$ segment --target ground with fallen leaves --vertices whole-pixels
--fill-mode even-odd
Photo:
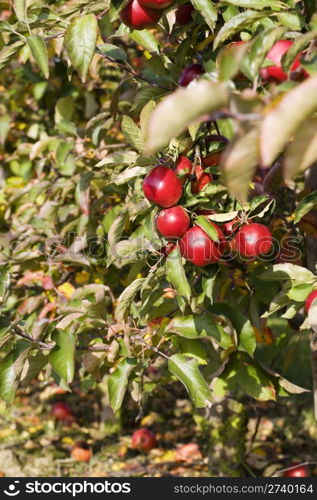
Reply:
[[[105,396],[102,391],[84,390],[74,386],[72,393],[65,393],[55,386],[40,384],[20,393],[13,407],[0,406],[0,475],[5,476],[61,476],[70,477],[93,476],[97,477],[106,476],[128,477],[133,476],[182,476],[208,477],[208,432],[202,414],[196,412],[184,393],[180,393],[175,388],[175,398],[165,395],[147,402],[140,415],[139,410],[132,401],[127,401],[124,413],[116,419],[104,402]],[[316,426],[313,418],[310,397],[305,395],[292,400],[284,399],[277,404],[258,404],[246,401],[248,416],[247,444],[245,457],[246,475],[262,476],[277,475],[277,471],[294,461],[306,461],[313,462],[316,458]],[[156,435],[159,446],[146,455],[131,449],[131,435],[139,427],[149,427]],[[53,404],[59,401],[68,402],[75,416],[75,421],[69,424],[55,421],[50,412]],[[90,463],[78,463],[70,457],[71,447],[78,441],[84,441],[93,449],[93,457]],[[312,464],[311,469],[313,474],[317,472]]]

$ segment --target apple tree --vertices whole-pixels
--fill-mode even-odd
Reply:
[[[317,157],[316,125],[317,97],[316,4],[311,0],[193,0],[189,3],[154,0],[77,0],[48,2],[16,0],[11,4],[1,1],[0,60],[2,94],[0,107],[1,201],[1,265],[0,396],[8,403],[13,401],[17,387],[29,385],[35,377],[51,377],[67,388],[77,374],[85,387],[106,382],[110,406],[117,413],[129,394],[139,405],[160,387],[167,387],[176,380],[184,386],[196,408],[202,408],[209,417],[213,450],[212,469],[227,475],[242,475],[243,435],[245,423],[245,397],[263,403],[307,391],[296,379],[290,381],[282,374],[285,351],[294,338],[312,342],[313,380],[316,385],[317,320],[316,235],[317,178],[314,167]]]

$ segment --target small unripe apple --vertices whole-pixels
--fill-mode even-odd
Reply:
[[[305,309],[307,313],[308,313],[313,301],[317,298],[317,290],[313,290],[308,296],[306,299],[305,304]]]
[[[193,194],[197,194],[205,188],[205,186],[211,183],[213,179],[212,175],[209,173],[205,172],[201,165],[197,164],[195,168],[195,172],[196,178],[193,182],[192,180],[191,189]]]
[[[147,452],[156,447],[157,443],[154,433],[147,429],[143,428],[142,428],[135,431],[132,436],[132,447],[138,451]]]
[[[75,461],[80,462],[88,462],[91,460],[92,456],[92,452],[88,445],[86,443],[82,442],[77,442],[72,448],[71,452],[71,456]]]
[[[191,3],[187,3],[178,7],[175,14],[176,18],[176,24],[183,26],[189,24],[192,19],[192,13],[194,9]]]
[[[127,26],[135,30],[142,30],[146,28],[154,27],[158,22],[161,16],[162,11],[155,9],[146,7],[140,4],[138,0],[131,0],[131,2],[121,11],[120,16],[121,21]]]
[[[178,82],[180,86],[186,87],[191,82],[195,79],[202,75],[204,72],[203,67],[199,64],[190,64],[183,69],[179,77],[179,78]]]
[[[278,40],[272,47],[269,51],[266,57],[268,59],[275,63],[271,66],[264,68],[262,68],[260,73],[263,80],[267,82],[267,81],[271,81],[282,82],[287,80],[288,76],[282,68],[282,59],[283,57],[293,44],[293,42],[289,40]],[[291,71],[294,71],[300,66],[299,55],[297,55],[291,67]]]
[[[272,236],[270,231],[267,227],[262,224],[254,223],[250,223],[241,227],[235,236],[234,240],[236,244],[237,249],[240,255],[244,257],[257,257],[269,253],[272,248]]]
[[[294,468],[291,469],[287,471],[285,471],[284,476],[285,477],[299,477],[297,478],[304,477],[310,477],[310,471],[308,466],[304,465],[300,465],[297,467],[296,468],[294,466],[298,465],[296,464],[298,463],[294,463],[289,466]]]
[[[222,253],[221,248],[221,244],[210,239],[208,235],[198,226],[194,226],[187,231],[180,241],[179,246],[182,256],[190,262],[198,266],[205,266],[209,264],[215,263],[220,260]],[[214,226],[218,233],[220,242],[223,240],[224,236],[220,228],[215,223],[210,223]]]
[[[138,0],[141,5],[147,8],[158,9],[164,9],[166,8],[173,3],[174,0]]]
[[[150,171],[145,178],[143,184],[143,191],[146,198],[150,201],[162,207],[167,208],[177,204],[182,195],[183,187],[180,180],[172,169],[162,166],[157,166]]]
[[[181,206],[175,206],[163,210],[159,213],[156,222],[158,231],[163,237],[167,238],[179,238],[183,236],[186,232],[189,227],[190,223],[190,218],[188,214],[185,209]]]
[[[64,421],[70,421],[74,420],[74,417],[72,412],[70,408],[67,404],[62,402],[59,402],[54,404],[51,411],[51,415],[57,420]]]

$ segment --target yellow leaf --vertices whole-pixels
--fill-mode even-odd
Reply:
[[[75,280],[76,284],[81,285],[82,285],[88,282],[90,275],[90,273],[86,271],[82,270],[84,271],[78,272],[75,275]]]
[[[63,294],[65,298],[69,300],[71,297],[75,289],[69,282],[66,282],[64,283],[58,287],[59,292]]]

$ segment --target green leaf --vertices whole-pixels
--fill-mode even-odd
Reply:
[[[154,52],[158,53],[159,51],[159,46],[157,41],[155,37],[150,31],[146,30],[142,30],[138,31],[133,31],[129,34],[129,38],[130,38],[135,41],[138,45],[142,45],[143,47],[151,52]]]
[[[137,278],[127,287],[125,289],[119,297],[115,312],[115,318],[119,321],[123,321],[137,292],[140,290],[146,278]]]
[[[227,103],[228,97],[228,92],[226,86],[221,84],[205,80],[201,80],[192,84],[185,88],[180,88],[166,97],[157,105],[150,118],[148,128],[146,148],[149,153],[154,153],[159,150],[168,143],[170,139],[179,135],[196,119],[207,113],[210,113],[222,107]]]
[[[202,314],[175,317],[171,320],[167,327],[167,331],[169,331],[177,334],[188,339],[196,339],[200,337],[212,337],[219,341],[220,339],[220,334],[216,324],[211,314],[207,313],[200,313]]]
[[[306,269],[300,266],[289,263],[285,263],[281,264],[277,264],[272,266],[266,271],[265,271],[257,277],[264,281],[283,281],[292,280],[299,283],[314,283],[316,279],[313,273]]]
[[[24,45],[24,42],[19,40],[19,41],[15,42],[10,45],[6,45],[0,52],[0,71],[6,67],[9,63],[20,51]]]
[[[25,23],[27,20],[27,0],[14,0],[14,2],[13,3],[15,12],[18,19],[21,23]]]
[[[217,304],[212,306],[210,310],[213,314],[222,315],[226,317],[230,321],[237,333],[238,337],[238,350],[246,352],[252,357],[256,348],[256,342],[255,333],[250,321],[246,316],[239,311],[225,304]]]
[[[222,5],[223,4],[227,4],[232,5],[239,7],[257,9],[261,10],[267,8],[271,8],[275,10],[278,10],[283,8],[287,8],[287,7],[286,3],[276,0],[221,0]]]
[[[75,359],[75,352],[76,338],[74,334],[70,332],[63,330],[56,329],[52,334],[52,339],[55,343],[54,348],[50,351],[49,356],[49,360],[53,368],[56,373],[67,385],[72,382],[74,377]]]
[[[295,212],[294,224],[297,224],[303,217],[317,206],[317,191],[313,191],[313,192],[304,197],[299,204],[296,209]],[[317,138],[317,133],[316,136]]]
[[[116,243],[118,243],[121,238],[123,232],[128,218],[128,214],[125,210],[119,213],[119,214],[115,219],[110,228],[108,235],[108,241],[110,246],[110,250],[112,254],[113,252],[111,247],[116,245]],[[113,250],[114,252],[114,247]]]
[[[8,294],[11,280],[9,271],[7,268],[3,267],[1,268],[0,269],[0,305],[2,305],[5,301]]]
[[[187,360],[189,359],[179,353],[169,357],[168,366],[169,371],[181,381],[187,390],[194,404],[198,408],[210,407],[212,395],[207,383],[199,370],[197,360],[193,359]]]
[[[222,170],[224,178],[224,182],[233,197],[237,198],[241,202],[243,203],[247,201],[247,195],[250,187],[249,185],[256,167],[258,165],[260,156],[259,147],[259,133],[258,129],[255,125],[251,130],[246,133],[241,137],[233,141],[222,156]]]
[[[304,283],[293,287],[289,290],[287,294],[289,298],[293,301],[300,302],[304,302],[309,294],[313,289],[313,284],[308,284]]]
[[[0,367],[0,396],[6,403],[10,403],[14,400],[15,394],[23,367],[30,350],[30,343],[25,341],[18,341],[12,350],[1,360]]]
[[[127,55],[125,51],[121,48],[109,43],[103,43],[105,44],[98,45],[98,50],[103,54],[111,58],[116,61],[127,61]]]
[[[191,290],[185,273],[179,248],[176,248],[170,253],[166,259],[166,276],[168,281],[172,284],[176,291],[179,296],[184,297],[188,302],[191,297]]]
[[[216,229],[212,223],[210,223],[206,217],[202,215],[200,215],[195,219],[195,223],[208,235],[211,240],[215,242],[219,242],[219,235]]]
[[[122,404],[128,385],[130,373],[136,368],[137,364],[136,360],[132,358],[126,358],[119,363],[114,371],[109,375],[108,379],[108,383],[109,399],[110,405],[113,411],[116,412],[121,408]]]
[[[46,45],[42,37],[38,35],[32,35],[27,38],[27,42],[30,48],[31,53],[43,74],[46,79],[49,77],[49,66],[48,53]]]
[[[191,2],[195,9],[201,13],[205,21],[212,30],[215,28],[216,23],[218,15],[217,9],[216,8],[213,4],[212,0],[191,0]]]
[[[207,216],[207,218],[214,222],[221,223],[230,221],[237,217],[238,213],[237,209],[236,211],[228,212],[229,213],[212,214]]]
[[[269,166],[277,157],[282,151],[291,137],[298,129],[317,109],[317,95],[316,91],[317,83],[317,74],[315,76],[308,78],[302,83],[287,93],[280,101],[274,109],[266,114],[262,124],[260,138],[260,148],[262,161],[263,165]]]
[[[142,136],[142,132],[132,119],[128,116],[124,114],[121,125],[121,130],[124,136],[127,141],[132,147],[140,152],[144,152],[144,144]]]
[[[289,180],[301,173],[314,164],[317,160],[317,118],[313,117],[306,120],[296,132],[294,135],[293,139],[287,148],[285,154],[285,158],[283,168],[284,175],[286,180]]]
[[[245,392],[253,397],[258,400],[263,401],[276,400],[276,392],[273,384],[271,380],[263,373],[261,369],[255,366],[245,362],[238,362],[237,365],[237,380],[239,385]]]
[[[231,18],[229,21],[224,24],[218,32],[213,45],[214,50],[219,47],[219,45],[238,32],[247,28],[255,21],[264,17],[269,13],[265,12],[266,13],[256,11],[248,10],[237,15]]]
[[[234,78],[239,71],[240,67],[240,63],[245,55],[245,53],[248,48],[248,44],[234,44],[234,43],[226,46],[220,53],[217,59],[217,63],[219,68],[219,80],[224,81]]]
[[[78,16],[73,19],[66,31],[65,38],[65,45],[69,59],[76,70],[77,70],[82,81],[85,82],[88,71],[95,51],[97,35],[97,29],[98,27],[96,17],[92,14]]]
[[[144,175],[148,172],[148,168],[146,167],[142,167],[137,166],[130,168],[126,169],[122,172],[121,172],[113,178],[113,182],[117,185],[122,185],[129,182],[134,179]]]
[[[3,145],[4,145],[5,142],[10,129],[11,121],[10,116],[8,115],[4,115],[0,116],[0,144]]]
[[[188,339],[181,337],[176,337],[175,341],[182,355],[186,357],[195,358],[199,364],[206,365],[208,362],[207,350],[203,347],[202,343],[198,340],[192,339]]]

